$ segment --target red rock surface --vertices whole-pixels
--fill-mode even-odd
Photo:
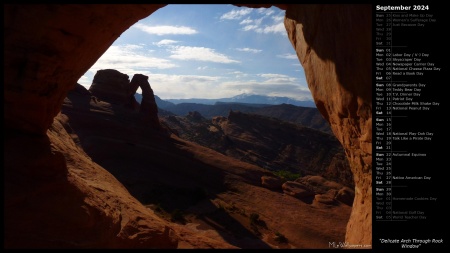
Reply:
[[[355,190],[356,194],[351,216],[347,229],[346,242],[353,244],[371,244],[372,240],[372,114],[371,69],[372,18],[370,5],[301,5],[296,8],[288,7],[286,11],[285,25],[290,40],[296,51],[305,72],[307,81],[318,109],[331,125],[332,130],[345,149],[355,180]]]
[[[149,15],[165,5],[30,5],[19,5],[5,4],[4,9],[4,124],[8,136],[4,142],[5,170],[5,246],[27,247],[52,243],[55,247],[67,245],[64,229],[69,228],[58,221],[68,221],[78,231],[79,225],[103,231],[85,242],[90,246],[133,243],[138,247],[140,238],[121,234],[120,238],[130,238],[120,243],[118,239],[112,239],[110,230],[118,230],[117,214],[108,202],[121,203],[113,192],[110,198],[95,198],[98,192],[88,190],[78,181],[78,177],[69,178],[63,164],[70,159],[70,150],[60,149],[56,151],[46,135],[69,90],[75,87],[76,82],[123,32],[139,20]],[[356,195],[345,241],[351,244],[371,244],[372,232],[372,183],[371,72],[371,5],[284,5],[280,8],[286,9],[285,25],[290,39],[305,70],[307,80],[317,106],[321,112],[330,123],[334,133],[345,149],[354,174]],[[162,225],[156,225],[154,242],[148,241],[149,245],[171,245],[169,238]],[[58,201],[81,204],[84,208],[68,209]],[[72,192],[70,202],[54,192]],[[90,169],[96,167],[81,163],[77,170]],[[98,215],[101,226],[89,215]],[[91,212],[90,207],[97,205],[103,208]],[[55,224],[56,227],[46,228],[45,224]],[[80,216],[70,217],[76,211]],[[41,204],[35,205],[39,197]],[[35,210],[36,216],[28,210]],[[53,133],[58,136],[58,130]]]
[[[273,190],[281,190],[282,188],[283,182],[284,184],[283,180],[277,177],[267,176],[262,176],[261,179],[261,185],[266,188]]]
[[[282,186],[284,193],[299,199],[301,200],[306,199],[315,195],[314,191],[313,191],[307,187],[307,186],[300,183],[291,181],[286,181]]]

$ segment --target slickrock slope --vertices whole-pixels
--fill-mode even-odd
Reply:
[[[5,220],[14,220],[16,213],[24,213],[33,209],[26,205],[25,199],[13,196],[22,193],[25,197],[51,188],[52,182],[45,182],[45,169],[58,172],[59,164],[64,163],[63,154],[54,156],[61,158],[50,159],[52,145],[45,137],[69,90],[73,89],[76,82],[123,32],[136,22],[164,6],[148,4],[105,5],[23,5],[5,4],[4,10],[4,115],[5,139],[4,143],[5,165],[5,185],[27,185],[41,176],[41,185],[30,191],[15,191],[5,190]],[[351,244],[371,244],[372,197],[371,116],[372,111],[371,90],[371,5],[277,5],[286,11],[285,25],[290,39],[305,70],[307,80],[317,106],[321,112],[330,123],[333,131],[344,148],[354,174],[356,195],[345,241]],[[18,245],[24,247],[34,240],[32,234],[27,232],[27,227],[12,227],[15,223],[7,223],[5,227],[5,245]],[[43,216],[28,218],[29,224],[39,224],[40,220],[52,219],[56,214],[69,220],[70,214],[60,211],[51,212],[51,207],[43,206]],[[60,230],[48,227],[47,239],[52,240],[70,229],[64,226]],[[70,183],[62,177],[53,181],[63,187],[70,187]],[[34,147],[24,154],[23,147],[13,147],[17,143],[22,143],[24,147]],[[41,194],[41,202],[51,201],[51,195]],[[82,191],[81,185],[73,191]],[[21,238],[20,244],[12,238]],[[82,193],[80,198],[88,197]]]

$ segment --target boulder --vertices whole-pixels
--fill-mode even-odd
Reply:
[[[302,200],[303,199],[311,197],[315,195],[314,191],[310,190],[307,186],[297,182],[291,181],[286,181],[282,186],[282,188],[285,194],[289,195]]]
[[[354,190],[353,190],[348,187],[342,187],[338,192],[335,198],[337,200],[341,202],[350,206],[352,206],[355,197],[355,193]]]
[[[268,176],[262,176],[261,179],[261,185],[266,188],[273,190],[280,190],[282,189],[283,181],[282,179],[276,177]]]

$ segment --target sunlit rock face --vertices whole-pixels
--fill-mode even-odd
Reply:
[[[100,198],[90,198],[97,193],[86,190],[87,182],[70,177],[64,161],[72,150],[62,144],[55,148],[58,138],[54,136],[48,139],[49,130],[69,90],[75,87],[77,81],[124,31],[141,19],[146,17],[165,5],[4,5],[4,125],[7,133],[4,144],[5,156],[5,221],[16,219],[18,214],[25,214],[30,207],[30,197],[37,193],[42,202],[40,216],[22,216],[28,217],[23,227],[14,226],[13,222],[5,222],[5,245],[26,247],[26,243],[34,242],[39,248],[52,244],[52,236],[64,242],[68,227],[53,221],[66,218],[73,224],[78,224],[74,214],[79,215],[80,225],[98,228],[108,228],[119,232],[126,242],[122,242],[118,239],[109,245],[141,245],[144,239],[146,245],[174,247],[177,239],[158,221],[155,230],[146,225],[141,227],[141,217],[130,210],[130,221],[119,220],[120,201],[111,206],[108,201],[118,197],[114,194]],[[351,244],[371,244],[372,231],[371,222],[372,199],[371,186],[372,182],[371,131],[371,7],[367,5],[280,5],[286,12],[285,24],[289,38],[305,70],[307,80],[317,107],[329,122],[335,134],[344,147],[355,178],[355,197],[352,214],[347,227],[346,241]],[[54,204],[60,199],[51,194],[42,194],[50,189],[72,193],[73,201],[87,208],[69,211],[64,206]],[[82,236],[76,239],[77,244],[100,247],[109,244],[112,232],[108,232],[96,242],[85,242]],[[48,241],[31,239],[33,229],[37,228],[43,225]],[[41,177],[46,178],[47,172],[52,182],[30,185],[26,183]],[[153,230],[155,237],[139,237],[143,229]],[[16,146],[22,143],[36,143],[28,147],[27,152]],[[53,126],[52,134],[56,134],[64,129]],[[95,178],[102,185],[102,179],[95,172]],[[137,204],[128,208],[140,210]],[[96,215],[104,218],[89,220]],[[132,224],[133,229],[127,230],[127,224]],[[25,188],[17,187],[25,184]]]
[[[353,206],[352,214],[347,227],[346,241],[352,244],[371,244],[372,230],[372,107],[371,80],[371,6],[367,5],[301,5],[293,7],[289,5],[286,11],[285,25],[290,40],[304,68],[308,84],[318,109],[329,122],[334,133],[345,149],[355,180],[355,199]]]

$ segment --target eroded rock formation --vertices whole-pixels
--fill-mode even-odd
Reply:
[[[139,20],[149,15],[165,5],[16,5],[6,4],[4,8],[4,124],[6,133],[4,142],[5,166],[5,246],[25,247],[33,242],[35,246],[48,247],[59,241],[64,248],[67,233],[76,232],[81,233],[95,227],[104,237],[78,235],[79,247],[101,247],[101,241],[111,246],[116,245],[138,246],[146,233],[139,216],[130,216],[129,220],[121,220],[120,224],[134,224],[132,229],[125,229],[114,237],[114,233],[119,231],[118,209],[120,205],[115,194],[104,198],[95,198],[98,192],[86,189],[86,184],[77,183],[78,177],[70,177],[64,166],[65,159],[69,159],[71,149],[53,150],[58,141],[58,128],[53,131],[54,137],[47,139],[46,135],[69,90],[73,88],[77,81],[124,31]],[[356,195],[350,220],[347,227],[346,243],[355,244],[371,244],[372,230],[372,209],[371,104],[371,5],[284,5],[279,7],[286,10],[285,25],[290,39],[305,70],[308,84],[318,108],[330,123],[334,133],[344,147],[354,175]],[[74,192],[76,203],[99,201],[85,204],[75,210],[67,210],[64,205],[56,205],[59,195],[52,195],[61,190]],[[171,245],[170,233],[158,225],[158,229],[154,230],[156,237],[147,237],[149,245],[163,247]],[[42,216],[29,215],[29,210],[36,210],[33,202],[40,197],[39,209]],[[94,186],[104,190],[105,181],[98,181]],[[126,239],[130,243],[116,244],[117,237]],[[67,220],[76,227],[63,226],[60,221]],[[128,208],[139,210],[143,208],[137,204]],[[101,217],[101,225],[96,225],[98,220],[89,217]],[[82,216],[72,217],[75,211]],[[40,228],[38,237],[34,232]],[[17,143],[23,143],[23,147],[18,147]],[[26,153],[24,147],[31,148]]]
[[[108,101],[113,104],[117,104],[122,105],[127,102],[127,95],[129,83],[129,76],[118,71],[113,69],[106,69],[104,70],[98,70],[93,79],[92,84],[89,89],[92,95],[102,100]]]
[[[92,85],[89,89],[92,95],[99,99],[115,105],[117,105],[134,110],[139,111],[141,120],[150,124],[154,128],[160,129],[160,126],[158,116],[158,110],[153,92],[148,81],[148,76],[140,74],[134,74],[130,83],[128,75],[122,73],[113,69],[98,70],[93,79]],[[135,99],[134,95],[139,87],[141,88],[143,98],[140,105]]]
[[[262,176],[261,179],[261,185],[266,188],[273,190],[281,190],[284,182],[281,178],[269,176]]]
[[[135,74],[130,84],[131,88],[134,89],[138,86],[142,89],[142,99],[139,111],[141,114],[141,119],[145,121],[150,122],[154,126],[159,126],[159,120],[157,115],[158,113],[158,109],[155,100],[154,94],[152,90],[148,81],[148,76],[140,74]],[[128,100],[134,100],[135,89],[134,92],[130,92]]]
[[[139,78],[139,76],[141,76],[141,74],[135,74],[132,79],[128,86],[127,93],[127,98],[125,106],[128,108],[135,110],[139,110],[140,105],[139,104],[136,99],[134,95],[135,95],[137,90],[140,86],[141,82],[140,81],[144,79],[146,82],[148,78]],[[145,76],[143,76],[142,74],[143,77],[147,77]]]
[[[300,183],[292,181],[286,181],[282,186],[284,193],[299,199],[303,199],[314,196],[315,195],[314,191],[312,191],[306,186]]]

